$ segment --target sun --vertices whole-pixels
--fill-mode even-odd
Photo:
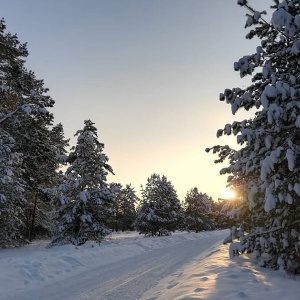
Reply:
[[[227,199],[231,199],[235,198],[235,194],[234,191],[228,188],[227,188],[223,191],[222,198]]]

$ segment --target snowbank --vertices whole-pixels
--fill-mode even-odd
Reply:
[[[225,300],[250,299],[257,300],[261,299],[268,300],[300,300],[300,294],[299,277],[287,276],[284,272],[265,269],[257,266],[245,255],[230,259],[228,253],[229,244],[219,246],[206,253],[204,260],[203,255],[172,275],[167,277],[152,289],[146,292],[140,300],[190,300],[194,299]]]
[[[155,249],[163,249],[172,246],[179,249],[181,243],[189,243],[190,247],[197,244],[192,241],[198,240],[207,243],[213,237],[220,238],[220,243],[210,245],[207,251],[201,251],[186,264],[174,270],[171,274],[158,281],[158,285],[153,285],[138,299],[145,300],[173,300],[210,299],[214,300],[221,299],[238,299],[242,298],[272,300],[281,299],[298,300],[300,293],[299,278],[287,276],[284,272],[264,269],[255,265],[246,255],[230,258],[228,254],[229,245],[221,245],[222,241],[229,231],[220,231],[196,233],[178,232],[171,236],[145,238],[134,232],[119,234],[113,234],[99,245],[91,243],[78,247],[68,245],[46,249],[46,241],[37,242],[20,249],[10,249],[0,250],[0,299],[21,299],[13,296],[40,287],[46,283],[54,288],[57,281],[63,282],[72,275],[78,274],[80,279],[82,272],[99,267],[98,273],[102,271],[100,267],[133,257],[138,258],[139,254],[147,253],[151,254]],[[130,294],[128,294],[126,299],[130,299]],[[95,298],[83,298],[87,299],[97,299]]]
[[[135,256],[148,251],[165,247],[185,241],[190,240],[201,239],[213,234],[217,234],[224,235],[224,231],[214,232],[193,233],[177,232],[171,236],[157,237],[145,237],[135,232],[113,234],[104,240],[100,245],[94,242],[90,242],[78,247],[71,245],[67,245],[50,248],[46,248],[48,241],[37,241],[23,248],[17,249],[8,249],[0,250],[0,282],[2,295],[9,295],[10,291],[19,290],[23,288],[30,288],[34,285],[48,282],[55,280],[62,280],[72,273],[72,275],[88,269],[92,267],[102,266],[131,257]]]

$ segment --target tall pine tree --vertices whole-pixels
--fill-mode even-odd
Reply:
[[[246,8],[248,12],[246,27],[252,27],[246,38],[251,39],[256,36],[261,42],[254,54],[245,56],[238,60],[234,65],[234,69],[239,72],[241,77],[252,76],[252,84],[245,88],[226,89],[220,96],[220,101],[226,101],[231,107],[233,114],[242,109],[248,110],[254,108],[253,117],[242,121],[237,121],[227,125],[218,131],[217,136],[233,134],[237,137],[237,143],[242,147],[238,150],[231,149],[227,146],[216,146],[212,149],[220,155],[217,163],[229,159],[229,166],[221,170],[221,174],[229,174],[228,181],[229,185],[244,191],[248,201],[249,206],[255,217],[250,233],[246,237],[248,249],[261,259],[263,265],[278,268],[285,268],[292,272],[300,272],[300,181],[299,177],[300,163],[300,106],[299,102],[300,70],[299,60],[300,50],[300,6],[298,0],[275,1],[273,7],[274,11],[269,22],[265,21],[264,12],[255,11],[246,0],[238,0],[238,4]]]
[[[15,159],[8,162],[16,169],[10,175],[11,181],[22,183],[22,194],[18,197],[10,197],[11,201],[6,203],[18,207],[18,222],[22,221],[23,227],[18,226],[19,232],[16,236],[20,236],[27,233],[27,237],[30,237],[34,218],[34,205],[43,193],[41,191],[51,183],[51,179],[55,177],[58,162],[56,158],[58,148],[51,138],[53,116],[47,109],[53,107],[54,103],[53,99],[47,95],[48,89],[44,88],[42,80],[36,79],[35,74],[25,68],[25,58],[29,55],[25,44],[21,44],[17,36],[5,32],[6,28],[4,20],[0,20],[0,27],[0,133],[3,150],[7,155],[2,156],[8,158],[8,150],[7,145],[10,145],[10,157]],[[8,185],[6,184],[1,187],[2,196],[10,192],[7,191]],[[24,199],[21,206],[11,202]],[[20,240],[24,241],[24,237]]]
[[[111,231],[107,226],[107,221],[110,217],[112,213],[112,203],[114,200],[114,194],[107,188],[106,178],[108,172],[113,173],[112,169],[108,163],[108,158],[103,152],[104,144],[98,141],[97,130],[92,121],[86,120],[84,123],[84,128],[76,132],[77,142],[76,146],[72,147],[68,158],[70,165],[67,169],[63,181],[56,190],[53,202],[57,208],[54,215],[58,225],[58,235],[53,239],[52,244],[57,244],[72,243],[77,246],[83,244],[88,240],[92,240],[100,242],[103,237]]]
[[[19,246],[25,242],[24,234],[25,232],[24,213],[26,206],[26,201],[24,197],[24,183],[21,178],[22,174],[21,163],[21,156],[14,151],[15,142],[9,134],[0,128],[0,229],[0,248],[4,248],[14,246]]]

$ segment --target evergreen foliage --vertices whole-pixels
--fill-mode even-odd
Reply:
[[[145,188],[142,187],[142,201],[138,210],[137,217],[134,224],[137,230],[141,233],[154,236],[158,235],[169,234],[177,229],[181,228],[181,223],[183,219],[183,211],[175,189],[170,181],[167,180],[166,176],[161,176],[157,174],[152,174],[147,180]]]
[[[124,189],[121,184],[117,183],[110,183],[109,185],[111,192],[115,195],[115,200],[113,203],[113,216],[111,222],[110,228],[116,231],[123,230],[121,231],[129,230],[133,230],[133,223],[136,217],[136,211],[135,207],[137,203],[138,199],[135,193],[134,188],[130,185],[126,185]]]
[[[211,230],[215,228],[213,212],[214,204],[212,198],[207,195],[206,193],[202,193],[197,190],[199,189],[195,187],[190,190],[187,194],[184,201],[185,219],[185,229],[197,232],[205,230]]]
[[[245,88],[226,89],[224,93],[220,94],[220,99],[230,105],[233,115],[240,109],[252,110],[254,117],[241,121],[236,121],[226,126],[218,131],[217,136],[234,134],[237,138],[237,142],[241,147],[238,151],[226,146],[215,146],[211,149],[220,155],[216,162],[223,162],[228,158],[229,166],[221,170],[221,174],[229,174],[228,181],[230,186],[243,190],[253,217],[253,222],[249,228],[250,232],[242,241],[246,243],[248,251],[254,252],[257,257],[261,259],[261,264],[275,268],[284,268],[297,274],[300,270],[300,221],[299,217],[300,207],[300,183],[299,178],[300,156],[300,111],[299,98],[300,70],[299,66],[300,44],[300,6],[298,0],[287,0],[282,2],[274,1],[272,18],[268,23],[263,16],[266,12],[259,12],[250,7],[246,1],[238,1],[238,4],[247,8],[249,12],[245,27],[252,27],[246,38],[251,39],[256,36],[261,42],[254,54],[245,56],[234,64],[234,69],[239,72],[241,77],[251,75],[253,84]]]
[[[0,229],[0,248],[4,248],[12,246],[18,246],[25,242],[24,234],[25,230],[24,217],[24,212],[26,205],[26,201],[24,197],[24,183],[21,178],[22,169],[21,168],[21,155],[13,151],[15,143],[8,133],[0,128]]]
[[[58,165],[56,157],[57,150],[56,145],[51,139],[51,130],[53,119],[53,115],[48,112],[48,108],[53,107],[54,103],[53,99],[45,93],[49,90],[43,87],[43,81],[37,79],[32,71],[28,71],[24,65],[28,52],[25,44],[20,44],[17,36],[5,32],[6,27],[4,20],[0,20],[0,27],[0,132],[2,144],[1,147],[6,154],[1,158],[3,159],[9,155],[10,157],[9,163],[16,169],[10,173],[10,182],[16,182],[16,188],[19,192],[22,190],[22,195],[10,197],[11,201],[5,203],[7,207],[13,202],[21,201],[23,205],[17,205],[19,211],[15,215],[22,226],[14,237],[26,235],[31,238],[33,224],[36,204],[42,193],[42,189],[47,188],[55,176]],[[11,193],[8,184],[0,186],[2,195]],[[20,244],[24,243],[24,238],[20,238]],[[20,189],[18,183],[22,183],[22,189]],[[14,238],[13,244],[16,245],[16,239]],[[8,152],[8,146],[10,150],[10,155]],[[0,212],[3,216],[2,208]],[[7,208],[15,210],[11,207]]]
[[[119,228],[123,231],[128,230],[132,230],[134,229],[133,224],[136,217],[136,206],[139,200],[133,187],[129,184],[128,184],[122,189],[122,193],[123,197],[120,199],[119,210]]]
[[[104,144],[98,141],[97,130],[93,122],[87,119],[84,123],[84,129],[76,132],[77,142],[76,146],[72,147],[68,157],[70,165],[66,171],[63,181],[54,192],[54,204],[59,207],[54,214],[54,216],[58,223],[58,235],[53,239],[52,244],[59,244],[72,243],[77,246],[83,244],[88,240],[92,240],[100,242],[103,237],[110,232],[106,224],[112,213],[112,204],[114,200],[114,195],[107,186],[106,179],[108,172],[113,173],[112,169],[108,163],[108,158],[103,152]]]

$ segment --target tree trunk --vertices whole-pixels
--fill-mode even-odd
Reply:
[[[35,222],[36,209],[37,205],[38,194],[36,193],[35,195],[33,208],[32,210],[30,226],[29,231],[29,236],[28,236],[30,241],[32,240],[34,228]]]

